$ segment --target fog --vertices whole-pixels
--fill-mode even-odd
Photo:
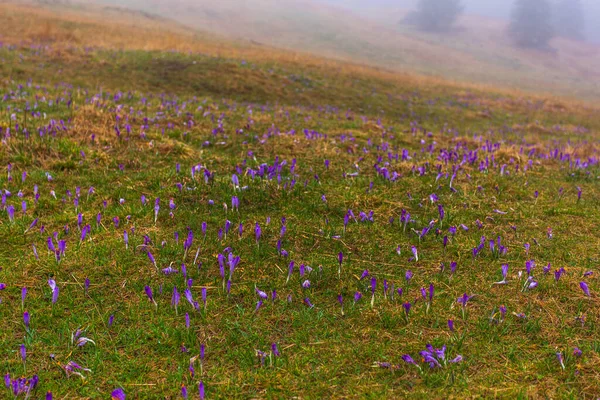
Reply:
[[[364,13],[369,11],[401,8],[408,9],[414,9],[419,0],[313,0],[327,4],[349,9],[358,13]],[[508,19],[514,2],[510,0],[463,0],[466,14],[478,15],[501,19]],[[589,41],[600,43],[600,0],[582,0],[586,14],[586,34]]]

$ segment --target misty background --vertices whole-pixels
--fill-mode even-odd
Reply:
[[[415,9],[418,0],[319,0],[326,4],[348,9],[358,13],[364,13],[375,14],[392,9]],[[510,18],[511,11],[514,2],[510,0],[463,0],[465,14],[470,14],[506,20]],[[586,19],[586,34],[589,41],[600,43],[600,0],[582,0],[585,9]]]

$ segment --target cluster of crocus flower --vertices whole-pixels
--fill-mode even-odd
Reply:
[[[267,358],[269,359],[269,363],[272,367],[277,358],[281,356],[281,354],[276,343],[274,341],[271,345],[271,347],[270,351],[255,350],[260,366],[264,366]]]
[[[23,377],[13,379],[10,374],[7,373],[4,377],[4,383],[6,387],[11,393],[15,399],[21,396],[27,399],[31,397],[39,382],[39,379],[37,375],[32,376],[31,378],[27,378]]]
[[[430,369],[444,368],[451,364],[459,363],[463,361],[463,356],[458,355],[451,359],[448,358],[446,354],[447,347],[444,345],[440,348],[434,348],[431,344],[427,344],[425,349],[419,352],[421,363],[417,362],[410,354],[405,354],[401,356],[403,362],[409,365],[413,365],[419,369],[419,371],[423,372],[422,364],[428,365]],[[399,366],[394,366],[390,363],[384,362],[377,362],[376,365],[382,368],[396,369],[401,367]]]
[[[443,345],[442,348],[435,348],[431,345],[427,343],[426,349],[419,352],[419,354],[423,363],[428,365],[430,369],[446,367],[449,364],[459,363],[459,362],[463,361],[463,357],[460,354],[451,359],[448,359],[445,354],[446,350],[446,345]],[[404,354],[402,357],[403,361],[408,364],[413,365],[421,369],[420,365],[408,354]]]

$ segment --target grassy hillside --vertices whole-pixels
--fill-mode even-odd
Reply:
[[[399,71],[408,71],[465,82],[484,83],[528,90],[534,92],[540,91],[597,100],[600,93],[600,49],[598,45],[575,42],[558,38],[551,43],[557,53],[552,53],[515,49],[506,36],[505,22],[482,17],[465,16],[458,24],[459,30],[453,34],[438,35],[419,32],[401,23],[407,10],[389,8],[360,15],[308,0],[286,0],[282,1],[262,0],[236,1],[186,0],[168,1],[156,0],[150,1],[130,0],[126,2],[111,0],[96,0],[97,4],[130,7],[170,18],[190,27],[238,39],[250,40],[272,46],[294,50],[303,50],[329,57]]]
[[[0,4],[0,190],[0,321],[0,374],[7,375],[8,388],[0,387],[3,397],[11,397],[13,378],[37,376],[38,380],[23,382],[18,398],[43,398],[48,391],[56,398],[106,398],[121,388],[129,398],[200,398],[199,386],[206,398],[421,398],[514,397],[585,398],[599,395],[598,287],[600,122],[597,108],[585,103],[393,73],[255,45],[244,46],[201,34],[147,16],[107,10],[101,15],[89,9],[28,7]]]

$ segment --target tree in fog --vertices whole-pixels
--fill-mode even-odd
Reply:
[[[570,39],[581,40],[585,40],[585,19],[583,6],[580,0],[561,0],[556,4],[555,11],[555,27],[557,35]]]
[[[412,23],[423,30],[437,32],[444,32],[452,29],[457,19],[463,10],[463,6],[460,0],[420,0],[416,11],[411,14]]]
[[[549,48],[549,41],[554,37],[554,29],[552,25],[552,7],[548,0],[516,0],[513,7],[509,29],[510,36],[518,46],[530,48],[546,49]]]

